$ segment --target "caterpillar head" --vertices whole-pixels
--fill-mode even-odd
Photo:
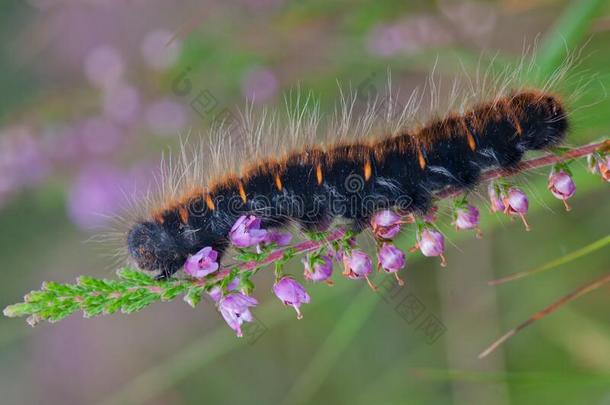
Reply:
[[[160,224],[153,222],[142,222],[137,224],[129,231],[127,239],[129,254],[136,262],[140,269],[148,271],[160,271],[160,277],[168,276],[176,272],[184,263],[186,258],[179,253],[180,250],[173,238]]]
[[[568,118],[564,106],[559,98],[546,93],[530,92],[523,92],[516,96],[512,101],[523,130],[523,136],[522,141],[523,145],[526,150],[539,150],[551,147],[560,144],[564,139],[569,126]]]

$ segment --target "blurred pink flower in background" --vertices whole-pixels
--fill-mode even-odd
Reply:
[[[0,204],[7,199],[13,193],[24,187],[35,185],[44,179],[49,171],[49,163],[47,157],[44,153],[41,144],[28,127],[24,126],[15,126],[0,130]]]
[[[490,3],[477,1],[463,1],[441,0],[438,4],[440,10],[447,19],[451,21],[459,32],[468,38],[479,39],[489,39],[488,34],[494,30],[498,17],[497,11],[494,5]]]
[[[446,28],[446,24],[436,16],[422,15],[414,17],[410,17],[394,23],[375,26],[369,34],[367,40],[367,49],[372,54],[380,56],[387,57],[403,53],[414,53],[427,48],[449,44],[453,41],[452,33]]]
[[[104,44],[116,44],[124,41],[130,27],[125,28],[125,5],[113,0],[96,3],[89,1],[55,1],[48,11],[41,15],[42,19],[39,23],[44,25],[43,33],[45,38],[41,40],[51,48],[52,62],[57,64],[61,72],[67,67],[72,68],[79,68],[93,49]]]
[[[271,70],[262,68],[255,68],[246,72],[243,77],[241,87],[243,96],[249,100],[258,103],[263,103],[269,101],[277,94],[279,86],[279,82],[274,74]]]
[[[108,45],[102,45],[92,49],[86,56],[84,64],[84,69],[85,75],[91,84],[103,89],[111,88],[121,81],[124,73],[124,65],[123,60],[119,52],[115,47]]]
[[[242,2],[247,9],[254,11],[265,11],[279,6],[284,4],[286,0],[242,0]]]
[[[74,124],[61,123],[63,124],[47,125],[41,131],[41,140],[48,155],[51,160],[57,163],[72,163],[78,160],[81,156],[81,144],[78,130]]]
[[[117,127],[114,123],[102,117],[93,117],[85,120],[80,127],[80,136],[84,149],[91,154],[98,155],[104,155],[116,150],[123,140],[123,135],[122,130]]]
[[[150,32],[144,37],[140,49],[145,62],[151,68],[157,70],[162,70],[171,67],[176,61],[179,55],[181,46],[179,41],[176,39],[171,31],[162,29],[158,29]]]
[[[0,148],[3,152],[4,158],[9,160],[10,165],[10,169],[17,178],[17,183],[25,185],[29,185],[37,183],[43,179],[48,172],[48,161],[43,151],[39,141],[28,127],[22,126],[15,126],[3,130],[0,139],[1,144]],[[5,176],[9,173],[3,171],[1,176]]]
[[[68,195],[67,208],[69,218],[80,228],[84,230],[93,230],[101,228],[108,224],[112,217],[122,212],[129,207],[131,201],[137,200],[139,196],[146,195],[155,185],[155,179],[160,177],[160,164],[146,161],[139,163],[127,170],[122,170],[106,164],[98,163],[91,164],[83,168],[74,181]]]
[[[114,121],[120,124],[127,124],[132,122],[137,119],[140,106],[140,100],[138,90],[131,86],[124,84],[120,84],[104,92],[103,99],[103,109],[105,115]]]
[[[46,10],[52,7],[57,5],[58,1],[59,0],[26,0],[26,3],[33,7],[38,9],[41,10]]]
[[[163,98],[153,103],[146,108],[145,119],[149,129],[156,135],[164,136],[171,135],[169,136],[177,135],[184,130],[188,122],[188,116],[187,112],[182,104],[170,98]]]
[[[68,198],[67,206],[69,218],[83,230],[91,230],[103,227],[108,221],[109,217],[119,212],[126,203],[125,195],[129,195],[128,191],[123,188],[128,184],[124,173],[108,165],[94,164],[83,169],[73,183]]]

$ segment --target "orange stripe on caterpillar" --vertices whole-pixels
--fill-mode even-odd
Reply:
[[[418,147],[417,153],[418,161],[420,167],[423,171],[426,167],[426,161],[421,150],[421,147]]]
[[[239,194],[243,202],[246,203],[247,201],[247,196],[242,182],[238,180],[238,184]]]
[[[188,211],[184,206],[179,206],[178,209],[179,216],[181,221],[183,224],[187,224],[189,216]]]
[[[364,166],[364,177],[367,182],[370,178],[372,173],[372,169],[370,161],[367,160]]]
[[[322,184],[323,180],[323,175],[321,165],[318,164],[316,167],[316,174],[317,184],[320,185]]]
[[[208,209],[213,210],[211,211],[215,210],[215,205],[210,195],[208,193],[205,198],[205,202]]]

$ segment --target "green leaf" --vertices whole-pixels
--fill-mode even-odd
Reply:
[[[186,290],[186,286],[184,284],[180,284],[175,286],[169,287],[162,292],[160,297],[162,301],[171,301]]]
[[[516,273],[494,280],[488,282],[489,285],[498,285],[507,282],[523,278],[527,276],[549,270],[571,262],[594,252],[595,251],[610,245],[610,235],[608,235],[590,244],[568,254],[548,262],[541,266],[530,270]]]
[[[154,285],[158,283],[154,278],[147,274],[141,271],[136,269],[126,268],[122,268],[117,271],[117,276],[122,280],[134,285]]]
[[[203,289],[201,287],[197,287],[193,286],[194,287],[190,287],[184,297],[184,301],[192,307],[195,308],[197,304],[201,301]]]
[[[3,314],[8,317],[19,317],[27,315],[33,312],[34,305],[25,302],[23,303],[19,303],[7,306],[3,311]]]
[[[539,73],[546,77],[548,76],[560,66],[562,60],[565,56],[566,49],[574,49],[582,40],[587,33],[590,26],[593,21],[599,14],[602,7],[606,2],[605,0],[575,0],[562,14],[559,19],[545,37],[536,58],[541,71]]]

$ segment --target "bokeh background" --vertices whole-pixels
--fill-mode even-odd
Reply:
[[[9,0],[0,3],[0,307],[13,303],[44,280],[67,282],[81,274],[111,278],[115,268],[98,243],[88,243],[125,204],[125,194],[135,195],[147,188],[157,169],[162,151],[177,147],[179,135],[203,136],[216,119],[230,119],[248,99],[261,106],[280,105],[285,91],[300,86],[319,95],[324,110],[332,108],[337,95],[336,80],[362,88],[381,88],[390,67],[394,85],[405,93],[424,83],[433,67],[442,78],[473,68],[489,54],[501,65],[519,60],[523,47],[538,43],[542,53],[565,46],[583,50],[577,78],[593,79],[574,107],[571,144],[583,144],[609,135],[610,104],[604,88],[610,88],[610,6],[599,0],[402,1],[286,0],[191,1],[129,0]],[[531,198],[531,233],[524,232],[521,224],[484,213],[484,240],[447,230],[449,268],[441,269],[437,261],[410,254],[405,289],[398,301],[370,291],[364,284],[336,277],[336,286],[307,285],[314,302],[304,308],[305,318],[299,321],[270,294],[271,275],[258,274],[256,295],[262,303],[255,313],[262,328],[253,339],[236,339],[211,305],[204,304],[194,310],[180,301],[158,304],[129,316],[119,314],[88,320],[76,315],[57,324],[29,328],[21,319],[0,318],[0,402],[4,404],[165,403],[281,403],[386,404],[413,403],[500,404],[544,402],[610,404],[610,320],[607,288],[593,292],[525,330],[485,360],[477,360],[477,354],[502,333],[566,293],[610,270],[610,255],[607,248],[543,274],[493,288],[486,281],[514,272],[534,268],[606,236],[610,227],[607,185],[578,163],[573,167],[579,189],[570,214],[545,191],[546,169],[521,179]],[[398,303],[407,297],[418,305],[420,317],[410,316]],[[422,325],[423,319],[435,319],[442,329],[431,339]],[[295,274],[302,270],[297,262],[288,269]],[[568,90],[577,88],[577,80],[566,84]]]

